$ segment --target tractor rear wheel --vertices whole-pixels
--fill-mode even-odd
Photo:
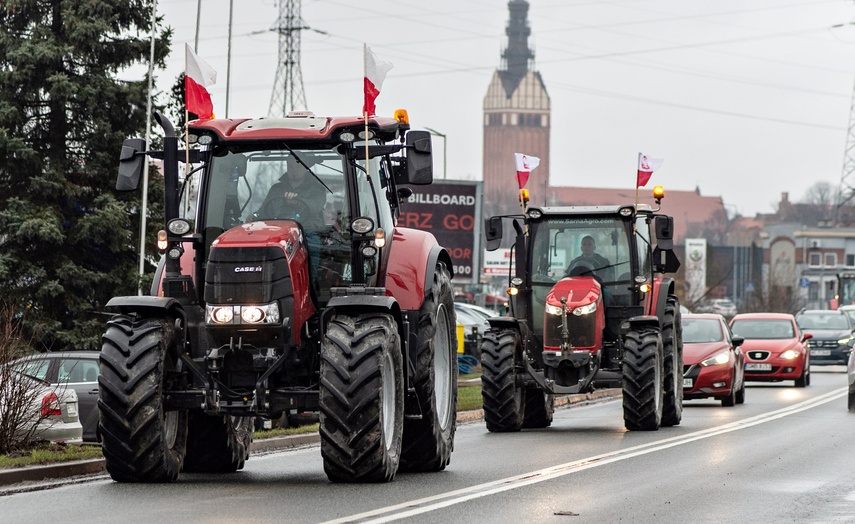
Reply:
[[[448,269],[440,262],[435,269],[432,289],[424,301],[419,314],[418,336],[414,386],[421,405],[422,419],[404,419],[403,445],[401,459],[401,468],[408,471],[441,471],[449,464],[456,427],[457,383],[458,374],[457,355],[457,336],[455,327],[453,294]]]
[[[545,428],[550,426],[553,420],[554,408],[554,395],[546,392],[536,387],[530,387],[525,390],[525,406],[524,413],[523,428]]]
[[[481,356],[482,376],[482,394],[484,417],[487,429],[491,432],[515,432],[522,428],[525,415],[525,388],[515,361],[515,354],[518,343],[518,335],[512,330],[488,330],[482,340]]]
[[[625,426],[628,430],[657,431],[661,425],[663,405],[663,346],[659,331],[655,329],[644,329],[639,331],[631,331],[626,334],[624,341],[623,376],[623,407]]]
[[[682,326],[678,300],[675,295],[668,295],[664,314],[662,335],[665,377],[664,375],[664,399],[662,420],[661,425],[666,427],[680,424],[682,418],[683,402],[683,389],[682,385],[683,361]]]
[[[320,426],[321,448],[325,472],[332,482],[384,482],[393,480],[399,466],[402,443],[404,398],[402,360],[399,335],[396,323],[390,314],[371,312],[354,316],[337,313],[330,320],[322,342],[320,373]]]
[[[249,453],[253,431],[253,417],[239,417],[218,415],[210,416],[200,411],[194,411],[188,415],[188,427],[187,448],[184,464],[184,471],[198,473],[231,473],[243,468]]]
[[[163,400],[173,381],[179,377],[180,361],[177,357],[175,320],[170,318],[145,318],[117,314],[108,322],[100,355],[99,398],[98,402],[101,438],[106,470],[116,482],[171,482],[177,479],[184,459],[187,431],[187,411],[166,411]]]

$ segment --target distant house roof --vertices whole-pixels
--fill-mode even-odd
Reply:
[[[681,243],[687,238],[704,237],[713,245],[723,245],[727,229],[727,216],[721,196],[701,196],[698,191],[689,191],[667,190],[661,206],[662,213],[674,216],[675,242]],[[636,193],[634,189],[601,188],[583,187],[553,187],[550,194],[540,199],[538,195],[532,195],[531,201],[533,205],[553,206],[564,205],[582,206],[589,205],[610,205],[631,204],[635,202]],[[652,194],[652,188],[641,187],[638,193],[639,203],[647,204],[656,207]]]

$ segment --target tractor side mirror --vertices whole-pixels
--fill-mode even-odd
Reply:
[[[655,229],[658,247],[663,250],[669,250],[673,249],[673,235],[674,231],[673,226],[673,218],[670,216],[660,215],[655,217]]]
[[[427,131],[416,131],[409,131],[406,136],[406,145],[407,155],[405,181],[399,181],[399,183],[418,185],[426,185],[431,184],[433,179],[432,168],[432,150],[430,133]]]
[[[486,245],[485,247],[487,251],[495,251],[500,246],[503,234],[502,227],[502,218],[496,216],[485,219],[485,228],[484,228],[486,240]]]
[[[658,245],[653,251],[653,259],[654,271],[657,273],[676,273],[680,267],[681,263],[672,249],[661,249]]]
[[[116,190],[121,191],[132,191],[137,189],[139,185],[141,175],[146,158],[145,151],[145,140],[138,138],[133,138],[124,140],[120,156],[119,170],[116,185]]]

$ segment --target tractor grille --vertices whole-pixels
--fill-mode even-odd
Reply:
[[[569,334],[569,340],[572,346],[577,347],[590,347],[595,345],[595,314],[591,314],[578,316],[571,314],[567,314],[567,322]],[[563,343],[561,332],[562,332],[561,315],[545,314],[544,346],[559,346]]]
[[[223,248],[213,247],[210,251],[205,280],[206,284],[204,298],[207,303],[220,304],[254,304],[269,303],[293,294],[290,272],[284,251],[277,247],[263,247]]]

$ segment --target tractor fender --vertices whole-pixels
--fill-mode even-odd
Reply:
[[[668,296],[674,293],[674,279],[670,277],[660,277],[654,281],[654,285],[652,290],[650,315],[651,313],[661,320],[664,318],[665,310]]]
[[[641,315],[629,318],[627,322],[631,331],[638,331],[645,328],[649,328],[656,329],[657,331],[661,330],[660,318],[652,315]]]
[[[376,295],[354,294],[355,295],[338,296],[330,299],[320,318],[321,338],[323,339],[329,321],[333,314],[339,312],[353,316],[371,311],[389,312],[393,317],[397,325],[401,342],[405,344],[407,334],[403,324],[400,306],[394,297],[390,296]]]
[[[158,316],[164,313],[169,313],[175,316],[183,318],[185,316],[182,306],[175,298],[154,296],[125,296],[123,297],[115,297],[109,300],[105,306],[109,310],[117,310],[121,314],[125,314],[138,313],[144,316]]]
[[[395,228],[385,279],[385,287],[398,302],[401,310],[419,310],[425,298],[431,291],[435,269],[438,262],[444,263],[453,277],[453,267],[450,256],[446,250],[439,245],[432,234],[418,230],[406,228]]]

